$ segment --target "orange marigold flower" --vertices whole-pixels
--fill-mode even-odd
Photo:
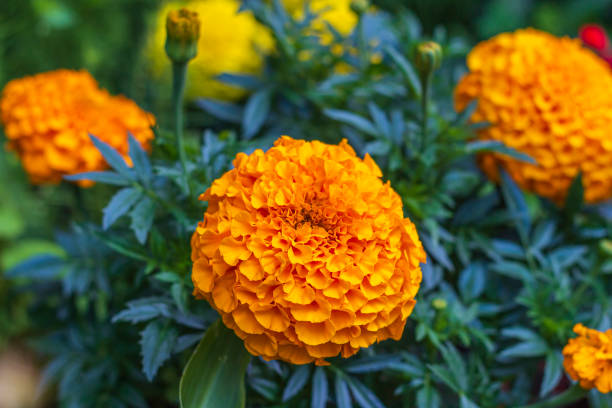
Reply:
[[[383,184],[381,171],[369,155],[360,160],[345,139],[338,145],[301,141],[283,135],[268,152],[257,150],[250,155],[239,153],[234,161],[234,168],[215,181],[199,199],[208,201],[208,209],[192,237],[192,249],[194,296],[207,299],[221,315],[225,324],[244,340],[247,350],[266,359],[280,359],[296,364],[315,363],[326,364],[324,359],[340,354],[346,358],[377,341],[400,338],[407,318],[411,313],[422,277],[420,263],[425,262],[425,254],[414,224],[403,216],[401,199],[388,182]]]
[[[612,389],[612,329],[602,332],[592,329],[586,327],[581,324],[576,324],[573,330],[578,336],[577,338],[569,339],[568,344],[563,348],[564,362],[564,367],[572,379],[579,382],[582,387],[586,389],[590,389],[596,387],[601,393],[609,393]]]
[[[10,81],[4,89],[0,101],[0,116],[8,140],[7,149],[16,151],[32,182],[36,184],[57,183],[66,175],[90,171],[102,170],[108,166],[88,135],[93,134],[120,152],[128,162],[128,131],[146,148],[154,136],[151,127],[155,121],[153,116],[143,111],[131,100],[122,96],[112,96],[105,89],[100,89],[94,78],[87,71],[58,70]],[[80,185],[90,185],[91,181],[79,181]]]
[[[467,63],[470,71],[460,82],[455,91],[455,106],[462,111],[470,101],[478,99],[478,108],[471,118],[472,122],[489,122],[490,126],[478,131],[479,139],[501,141],[505,144],[529,155],[537,161],[535,165],[497,154],[486,154],[481,157],[482,169],[495,181],[498,177],[498,165],[502,166],[521,187],[559,203],[564,200],[572,180],[581,170],[586,202],[598,202],[612,197],[612,140],[610,134],[612,115],[612,73],[606,63],[591,51],[582,46],[580,40],[556,37],[532,28],[498,35],[477,45],[468,56]]]

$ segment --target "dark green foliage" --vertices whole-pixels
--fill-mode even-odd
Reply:
[[[576,177],[563,208],[524,192],[503,171],[499,185],[488,181],[476,166],[476,155],[493,151],[527,161],[532,159],[500,143],[474,141],[474,130],[487,124],[467,124],[475,103],[459,114],[452,109],[452,89],[464,68],[467,41],[437,28],[432,37],[443,45],[445,61],[433,77],[428,109],[424,118],[419,100],[425,93],[411,62],[413,45],[426,38],[416,17],[388,0],[379,4],[396,12],[367,14],[346,43],[358,51],[335,53],[303,32],[312,16],[294,22],[277,2],[250,0],[243,4],[270,28],[278,46],[261,78],[223,73],[218,79],[250,89],[250,97],[231,103],[201,98],[188,108],[186,190],[171,128],[162,111],[151,157],[129,136],[131,169],[111,147],[91,137],[111,168],[106,171],[69,176],[67,180],[94,180],[97,184],[73,199],[71,184],[28,191],[45,209],[26,213],[41,230],[29,227],[28,234],[54,238],[61,248],[25,259],[4,274],[10,282],[0,293],[7,300],[27,298],[27,327],[38,351],[47,358],[46,380],[57,386],[57,400],[65,407],[176,407],[180,397],[185,407],[199,406],[203,393],[194,392],[203,377],[209,389],[243,398],[249,407],[383,407],[456,408],[515,406],[554,396],[568,387],[560,353],[577,321],[603,330],[611,327],[610,207],[584,205],[581,178]],[[217,315],[205,301],[192,298],[190,237],[207,206],[196,198],[230,167],[236,153],[268,148],[280,134],[335,143],[346,137],[360,156],[371,154],[402,199],[406,213],[416,224],[428,256],[417,304],[400,341],[386,341],[365,349],[350,359],[332,358],[328,367],[296,366],[249,357],[235,336],[216,321]],[[54,24],[78,24],[76,3],[67,0],[56,17],[44,17]],[[223,346],[235,351],[230,366],[206,361],[202,349],[223,350]],[[588,397],[592,407],[611,407],[612,398],[591,391]],[[129,81],[118,71],[107,76],[121,90]],[[117,49],[135,49],[138,37],[124,40]],[[26,72],[20,64],[35,64],[27,58],[4,72]],[[0,323],[13,312],[2,303]],[[348,75],[336,72],[340,61],[350,67]],[[122,18],[141,24],[141,17],[131,13]],[[297,56],[304,50],[313,56],[305,62]],[[382,55],[381,63],[370,62],[373,52]],[[136,1],[131,7],[153,7],[147,2]],[[186,373],[179,392],[179,380],[185,366]],[[235,380],[246,370],[246,382]],[[108,62],[100,62],[99,69],[105,72]],[[23,55],[11,48],[6,55]],[[63,64],[76,64],[74,55]]]

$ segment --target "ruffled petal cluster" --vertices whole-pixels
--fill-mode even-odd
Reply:
[[[240,152],[234,161],[234,168],[215,181],[199,199],[208,201],[208,208],[191,239],[193,268],[194,296],[207,299],[221,315],[225,324],[243,339],[249,352],[267,359],[281,359],[295,364],[316,363],[325,364],[324,359],[338,355],[349,357],[361,348],[389,338],[399,339],[413,307],[422,276],[420,266],[426,257],[414,224],[403,216],[401,199],[388,183],[383,183],[380,170],[370,156],[360,159],[345,140],[338,145],[301,141],[283,135],[267,153],[259,149],[248,155]]]
[[[563,351],[565,369],[572,379],[579,382],[582,387],[586,389],[596,388],[603,393],[609,393],[612,389],[612,329],[602,332],[592,329],[586,327],[581,324],[576,324],[573,331],[579,336],[569,340]]]
[[[591,51],[582,46],[580,40],[556,37],[532,28],[499,35],[477,45],[470,53],[467,60],[469,72],[460,82],[455,91],[456,109],[463,110],[471,100],[478,100],[478,108],[471,118],[472,122],[487,122],[491,125],[478,131],[479,138],[486,140],[497,140],[530,156],[538,162],[534,165],[499,154],[486,154],[481,157],[482,169],[495,181],[498,176],[498,165],[502,166],[521,187],[559,203],[565,199],[568,188],[578,172],[582,172],[585,198],[589,202],[598,202],[612,197],[612,98],[612,73],[606,63]]]
[[[154,117],[141,109],[131,100],[122,96],[114,96],[99,87],[94,78],[86,71],[57,70],[10,81],[3,90],[0,102],[0,115],[8,141],[7,148],[16,151],[32,182],[37,184],[56,183],[65,175],[106,169],[107,165],[104,159],[90,139],[89,134],[93,134],[116,149],[128,162],[128,131],[147,149],[154,136],[151,126],[155,123]],[[83,180],[82,185],[92,184]]]
[[[273,49],[273,39],[266,27],[257,22],[251,12],[239,12],[241,2],[237,0],[196,0],[165,3],[158,13],[154,32],[151,36],[146,52],[153,75],[157,78],[170,78],[171,64],[164,50],[166,38],[166,17],[168,12],[183,7],[197,13],[201,27],[197,55],[188,65],[186,96],[191,99],[206,97],[221,100],[234,100],[244,96],[245,90],[221,82],[214,78],[223,73],[258,75],[262,69],[265,55]]]

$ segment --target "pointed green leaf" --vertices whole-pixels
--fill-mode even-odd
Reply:
[[[242,408],[245,404],[245,392],[244,377],[247,366],[250,360],[250,355],[246,350],[242,342],[231,330],[227,329],[220,319],[210,327],[192,355],[185,367],[180,383],[179,395],[181,408]]]

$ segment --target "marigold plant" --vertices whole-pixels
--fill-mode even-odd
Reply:
[[[190,99],[205,97],[223,100],[234,100],[244,95],[244,90],[218,81],[216,77],[222,73],[243,74],[257,74],[261,72],[265,55],[273,48],[273,40],[268,30],[256,21],[251,12],[239,12],[240,0],[200,0],[185,2],[173,2],[165,4],[158,13],[154,32],[151,36],[146,52],[153,76],[159,79],[165,75],[169,77],[171,65],[164,51],[164,44],[166,40],[166,17],[169,11],[183,7],[197,13],[202,28],[200,34],[197,56],[189,65],[186,95]]]
[[[280,359],[296,364],[325,363],[323,359],[340,354],[346,358],[377,341],[400,338],[407,318],[415,305],[414,299],[421,281],[420,263],[425,262],[425,254],[414,224],[403,216],[402,201],[388,183],[383,183],[381,171],[368,154],[361,160],[345,140],[338,145],[300,141],[284,136],[267,152],[258,149],[250,155],[239,153],[234,161],[234,168],[215,181],[199,199],[208,201],[208,209],[192,237],[192,250],[194,295],[208,300],[221,315],[225,324],[243,339],[249,352],[267,359]]]
[[[573,331],[578,334],[577,338],[569,339],[568,344],[563,348],[564,362],[564,367],[572,379],[579,381],[581,386],[587,389],[596,388],[603,393],[609,393],[612,389],[612,329],[602,332],[588,328],[581,324],[576,324]]]
[[[0,102],[0,115],[8,141],[7,148],[16,151],[32,182],[36,184],[57,183],[66,175],[103,169],[107,167],[105,160],[90,140],[89,134],[93,134],[116,149],[128,162],[128,131],[145,147],[154,136],[151,126],[155,123],[154,117],[141,109],[131,100],[122,96],[113,96],[99,87],[95,79],[87,71],[57,70],[11,81],[4,88]],[[83,185],[89,185],[90,181],[79,181]]]
[[[531,164],[498,154],[488,154],[481,157],[482,169],[493,179],[498,179],[498,165],[502,166],[521,187],[559,203],[564,199],[573,178],[581,171],[586,202],[599,202],[612,196],[612,140],[609,136],[612,102],[609,90],[612,86],[612,73],[606,63],[591,51],[583,47],[579,40],[555,37],[547,33],[532,29],[528,29],[499,35],[476,46],[469,54],[467,62],[470,71],[460,82],[455,91],[455,106],[462,111],[472,100],[478,100],[478,108],[471,118],[472,122],[489,122],[489,126],[477,132],[482,140],[497,140],[532,157],[538,164]]]

